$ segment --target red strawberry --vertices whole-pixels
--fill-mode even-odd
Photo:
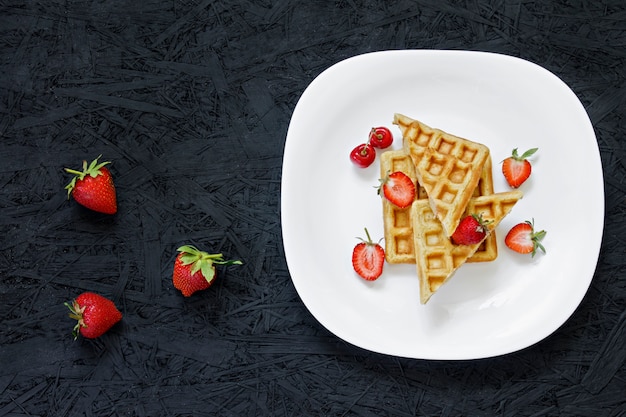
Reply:
[[[486,227],[490,222],[483,219],[481,214],[472,214],[463,218],[457,227],[451,238],[452,242],[458,245],[469,245],[481,242],[486,237],[487,227]]]
[[[198,250],[196,247],[189,245],[178,247],[177,251],[180,252],[175,261],[173,272],[173,283],[174,287],[180,290],[185,297],[191,296],[194,292],[208,288],[212,285],[216,275],[215,265],[226,265],[241,264],[241,261],[225,261],[222,254],[211,254]]]
[[[115,214],[117,210],[116,192],[110,171],[105,166],[111,162],[98,162],[99,156],[87,166],[87,161],[83,161],[83,172],[66,168],[65,171],[75,175],[69,184],[64,188],[68,190],[68,200],[70,195],[81,205],[95,211],[107,214]]]
[[[527,158],[533,155],[539,148],[533,148],[528,150],[520,156],[518,156],[517,148],[512,150],[512,156],[511,156],[502,161],[502,171],[506,180],[512,188],[517,188],[528,179],[531,174],[532,167]]]
[[[524,254],[532,253],[532,257],[534,257],[538,249],[545,253],[546,253],[545,249],[541,243],[541,241],[545,236],[547,232],[543,230],[535,233],[534,226],[534,220],[520,223],[511,228],[505,238],[505,242],[506,246],[515,251]]]
[[[377,243],[372,242],[367,228],[364,229],[367,236],[367,241],[359,238],[362,242],[356,245],[353,250],[352,259],[352,264],[356,273],[364,279],[370,281],[376,280],[382,274],[385,258],[384,249]]]
[[[77,338],[79,333],[86,338],[96,338],[108,331],[111,327],[122,319],[122,315],[111,300],[97,294],[90,292],[86,292],[79,295],[71,304],[67,303],[63,303],[71,310],[69,317],[77,320],[77,323],[73,330],[73,334],[75,339]]]
[[[395,205],[400,208],[405,208],[411,205],[414,201],[416,192],[415,185],[409,176],[400,171],[389,174],[386,178],[380,180],[381,184],[378,188],[378,194],[383,194],[385,198]]]

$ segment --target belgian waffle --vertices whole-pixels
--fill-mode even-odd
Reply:
[[[481,243],[470,245],[454,245],[447,236],[440,222],[435,216],[427,200],[416,200],[411,207],[410,216],[414,232],[414,248],[415,246],[417,272],[420,283],[420,301],[424,305],[438,289],[451,278],[458,268],[470,258],[480,247]],[[492,222],[487,225],[488,235],[493,231],[523,195],[521,191],[516,190],[471,198],[468,204],[467,211],[473,213],[481,213],[484,219]]]
[[[484,165],[489,156],[489,150],[485,145],[452,135],[441,130],[432,128],[418,121],[400,114],[395,114],[393,123],[399,126],[403,136],[403,144],[405,152],[411,156],[414,164],[416,177],[421,185],[426,190],[431,208],[441,222],[447,236],[451,236],[456,229],[464,213],[469,200],[472,196],[482,174]]]
[[[385,255],[387,263],[415,263],[415,259],[412,222],[410,218],[411,206],[403,209],[396,206],[383,197],[382,199],[385,251]],[[390,173],[400,171],[406,174],[416,186],[416,199],[427,199],[426,191],[418,184],[412,160],[403,150],[382,152],[380,159],[380,176],[383,178]]]
[[[385,247],[385,255],[388,263],[415,263],[413,228],[411,220],[411,207],[403,209],[399,208],[383,198],[382,198]],[[394,150],[382,153],[380,159],[381,178],[392,172],[401,171],[411,178],[416,185],[417,194],[416,198],[425,201],[428,197],[424,188],[418,182],[412,160],[404,150]],[[493,231],[466,262],[486,262],[495,260],[498,256],[495,231]],[[483,168],[482,174],[472,196],[474,197],[493,194],[493,187],[491,157],[488,157]]]

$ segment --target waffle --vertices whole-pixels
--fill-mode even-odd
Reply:
[[[458,268],[468,260],[480,247],[481,243],[470,245],[454,245],[446,235],[440,222],[435,217],[427,200],[416,200],[411,207],[410,217],[413,225],[417,272],[420,283],[420,301],[424,305],[438,289],[451,278]],[[516,190],[471,198],[467,208],[469,213],[482,213],[483,219],[492,221],[487,225],[488,235],[493,231],[523,195],[521,191]]]
[[[385,250],[386,262],[391,263],[415,263],[413,228],[410,216],[411,208],[401,209],[382,198]],[[409,155],[403,150],[394,150],[382,153],[380,159],[381,179],[389,173],[399,171],[403,172],[411,178],[416,185],[417,194],[416,198],[425,201],[428,197],[425,190],[417,180],[413,163]],[[493,231],[466,262],[486,262],[495,260],[498,256],[495,231]],[[483,169],[479,182],[473,193],[474,197],[493,194],[493,187],[491,158],[488,157]]]
[[[382,200],[383,216],[385,251],[385,255],[387,263],[415,263],[415,259],[413,239],[413,230],[410,217],[411,207],[402,209],[396,206],[383,197]],[[426,191],[418,184],[412,160],[402,149],[398,151],[387,151],[381,154],[380,161],[380,176],[383,178],[390,173],[400,171],[406,174],[413,182],[416,186],[416,199],[427,199]]]
[[[452,135],[438,129],[434,129],[418,121],[399,114],[395,114],[393,123],[399,126],[403,136],[403,144],[405,152],[410,155],[413,161],[417,178],[428,194],[430,206],[443,225],[445,233],[450,236],[454,233],[462,217],[469,200],[472,196],[483,171],[484,164],[489,156],[489,150],[485,145]]]

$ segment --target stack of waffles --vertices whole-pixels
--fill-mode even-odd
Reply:
[[[486,146],[430,127],[421,122],[397,113],[394,117],[394,124],[400,128],[403,138],[403,149],[383,152],[380,159],[381,177],[397,171],[403,172],[413,180],[417,188],[416,199],[411,206],[401,209],[382,198],[386,260],[390,263],[415,263],[420,284],[420,301],[424,305],[440,287],[449,280],[459,267],[467,262],[487,262],[495,260],[498,254],[494,230],[522,196],[519,190],[495,193],[492,178],[492,163],[489,150]],[[488,223],[486,236],[481,242],[471,245],[456,245],[450,239],[462,218],[470,214],[480,214]]]

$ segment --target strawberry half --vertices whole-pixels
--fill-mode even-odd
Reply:
[[[367,236],[367,240],[359,238],[362,242],[356,245],[353,250],[352,259],[352,264],[355,272],[365,280],[372,281],[380,277],[383,271],[385,256],[384,250],[380,244],[372,242],[367,228],[364,229]]]
[[[73,330],[73,335],[76,340],[79,333],[86,338],[96,338],[108,331],[111,327],[122,319],[122,315],[111,300],[92,292],[85,292],[80,295],[70,304],[66,302],[64,305],[68,307],[70,311],[69,317],[78,320]]]
[[[73,196],[74,200],[85,207],[95,211],[107,214],[115,214],[117,210],[116,192],[112,177],[109,170],[105,166],[111,162],[107,162],[98,163],[100,156],[88,165],[87,161],[83,161],[83,171],[78,171],[66,168],[65,171],[74,175],[73,179],[65,188],[68,192],[68,197]]]
[[[379,180],[380,184],[378,188],[378,194],[383,196],[394,205],[400,208],[405,208],[411,205],[415,199],[416,192],[415,185],[409,176],[400,171],[396,171]]]
[[[457,227],[451,238],[452,242],[458,245],[470,245],[481,242],[486,236],[487,230],[487,226],[490,222],[483,219],[481,214],[472,214],[463,218]]]
[[[174,287],[181,291],[184,296],[188,297],[197,291],[206,289],[210,287],[214,281],[216,274],[215,265],[240,265],[242,261],[234,260],[236,261],[224,260],[223,254],[209,254],[190,245],[185,245],[177,249],[179,253],[175,261],[173,272],[173,283]]]
[[[506,236],[505,241],[506,246],[515,251],[522,254],[526,254],[531,253],[533,258],[539,248],[545,255],[546,251],[541,242],[547,233],[544,229],[535,233],[534,226],[534,220],[532,221],[526,221],[513,226]]]
[[[512,156],[511,156],[502,161],[502,171],[505,178],[512,188],[517,188],[528,179],[531,174],[532,168],[531,163],[526,159],[528,158],[537,152],[538,148],[529,149],[520,156],[517,152],[517,148],[512,150]]]

